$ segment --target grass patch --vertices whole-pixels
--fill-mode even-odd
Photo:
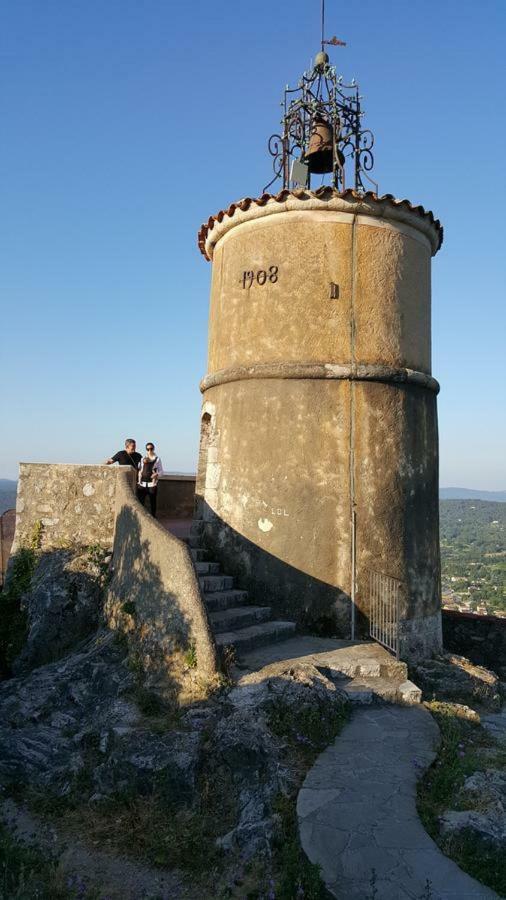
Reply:
[[[427,703],[439,726],[441,734],[441,745],[437,759],[420,781],[418,787],[418,812],[426,829],[446,855],[450,856],[463,870],[501,895],[506,897],[506,859],[500,851],[485,845],[472,833],[451,836],[441,836],[439,829],[439,818],[448,809],[476,808],[459,795],[466,778],[473,773],[503,766],[505,761],[505,751],[500,748],[493,754],[494,742],[480,726],[466,721],[456,714],[450,703]]]
[[[299,897],[309,900],[322,900],[329,896],[320,875],[320,867],[310,862],[300,844],[296,811],[296,798],[281,796],[275,805],[275,811],[279,814],[281,821],[280,835],[275,844],[275,865],[276,873],[274,893],[276,900],[292,900]]]
[[[173,788],[162,777],[149,795],[141,795],[137,792],[117,794],[100,801],[83,803],[78,801],[78,792],[73,789],[72,798],[40,798],[38,803],[30,802],[31,808],[48,817],[58,817],[59,825],[85,839],[106,852],[124,854],[155,866],[169,869],[177,867],[187,871],[196,878],[221,869],[222,852],[216,845],[216,838],[234,825],[237,814],[237,799],[231,775],[224,769],[216,773],[213,778],[201,777],[196,793],[197,801],[182,797],[175,798]]]
[[[4,825],[0,825],[0,900],[68,900],[77,895],[65,885],[59,868],[59,862],[57,857],[33,847],[26,846],[17,842]]]
[[[308,765],[315,759],[317,755],[333,741],[349,717],[349,708],[345,706],[337,706],[329,712],[328,704],[320,705],[315,697],[311,704],[299,706],[294,704],[288,706],[280,699],[273,700],[268,709],[267,717],[270,730],[278,737],[286,741],[294,752]]]
[[[320,867],[310,862],[300,846],[296,810],[296,797],[303,777],[316,758],[337,736],[349,717],[349,705],[336,706],[330,710],[328,703],[320,703],[315,696],[309,705],[287,705],[279,698],[270,703],[267,715],[269,727],[274,734],[286,742],[291,757],[299,761],[299,783],[293,794],[278,796],[274,810],[280,818],[280,832],[275,842],[272,863],[272,873],[264,892],[250,893],[251,900],[262,897],[274,897],[278,900],[292,900],[299,897],[309,900],[323,900],[329,896],[320,875]]]
[[[198,664],[196,648],[192,643],[184,655],[185,662],[189,669],[193,669],[197,668],[197,664]]]

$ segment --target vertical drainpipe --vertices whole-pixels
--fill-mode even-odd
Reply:
[[[350,384],[350,507],[351,545],[351,619],[350,626],[351,640],[355,640],[356,622],[356,514],[355,491],[355,406],[354,401],[355,383],[353,379],[355,363],[355,329],[354,310],[356,275],[356,215],[354,215],[352,225],[352,284],[351,295],[350,328],[351,379]]]

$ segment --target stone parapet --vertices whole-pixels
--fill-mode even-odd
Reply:
[[[133,469],[125,474],[116,467],[101,465],[79,465],[32,463],[20,463],[16,508],[16,529],[11,554],[31,540],[35,526],[40,523],[40,545],[42,549],[58,548],[76,545],[83,546],[97,544],[111,548],[114,538],[116,493],[119,477],[125,478],[133,482]]]
[[[106,606],[106,615],[109,626],[127,635],[130,644],[136,648],[145,670],[162,673],[171,666],[174,652],[194,650],[198,670],[208,676],[217,672],[216,648],[189,548],[186,544],[166,530],[141,506],[131,489],[126,472],[120,472],[116,497],[116,523],[113,556],[114,573],[109,588]]]

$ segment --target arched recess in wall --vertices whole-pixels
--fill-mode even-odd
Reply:
[[[213,428],[212,414],[205,407],[201,417],[201,424],[198,463],[196,482],[195,505],[195,518],[199,519],[204,518],[205,498],[206,477],[208,461],[208,454]]]

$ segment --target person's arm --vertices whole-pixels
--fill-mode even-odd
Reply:
[[[110,465],[118,461],[119,456],[119,452],[112,457],[106,460],[105,463],[106,465]]]
[[[163,473],[163,467],[162,462],[160,457],[158,457],[156,462],[153,468],[153,471],[156,475],[156,479],[158,482],[159,477],[164,474]]]

